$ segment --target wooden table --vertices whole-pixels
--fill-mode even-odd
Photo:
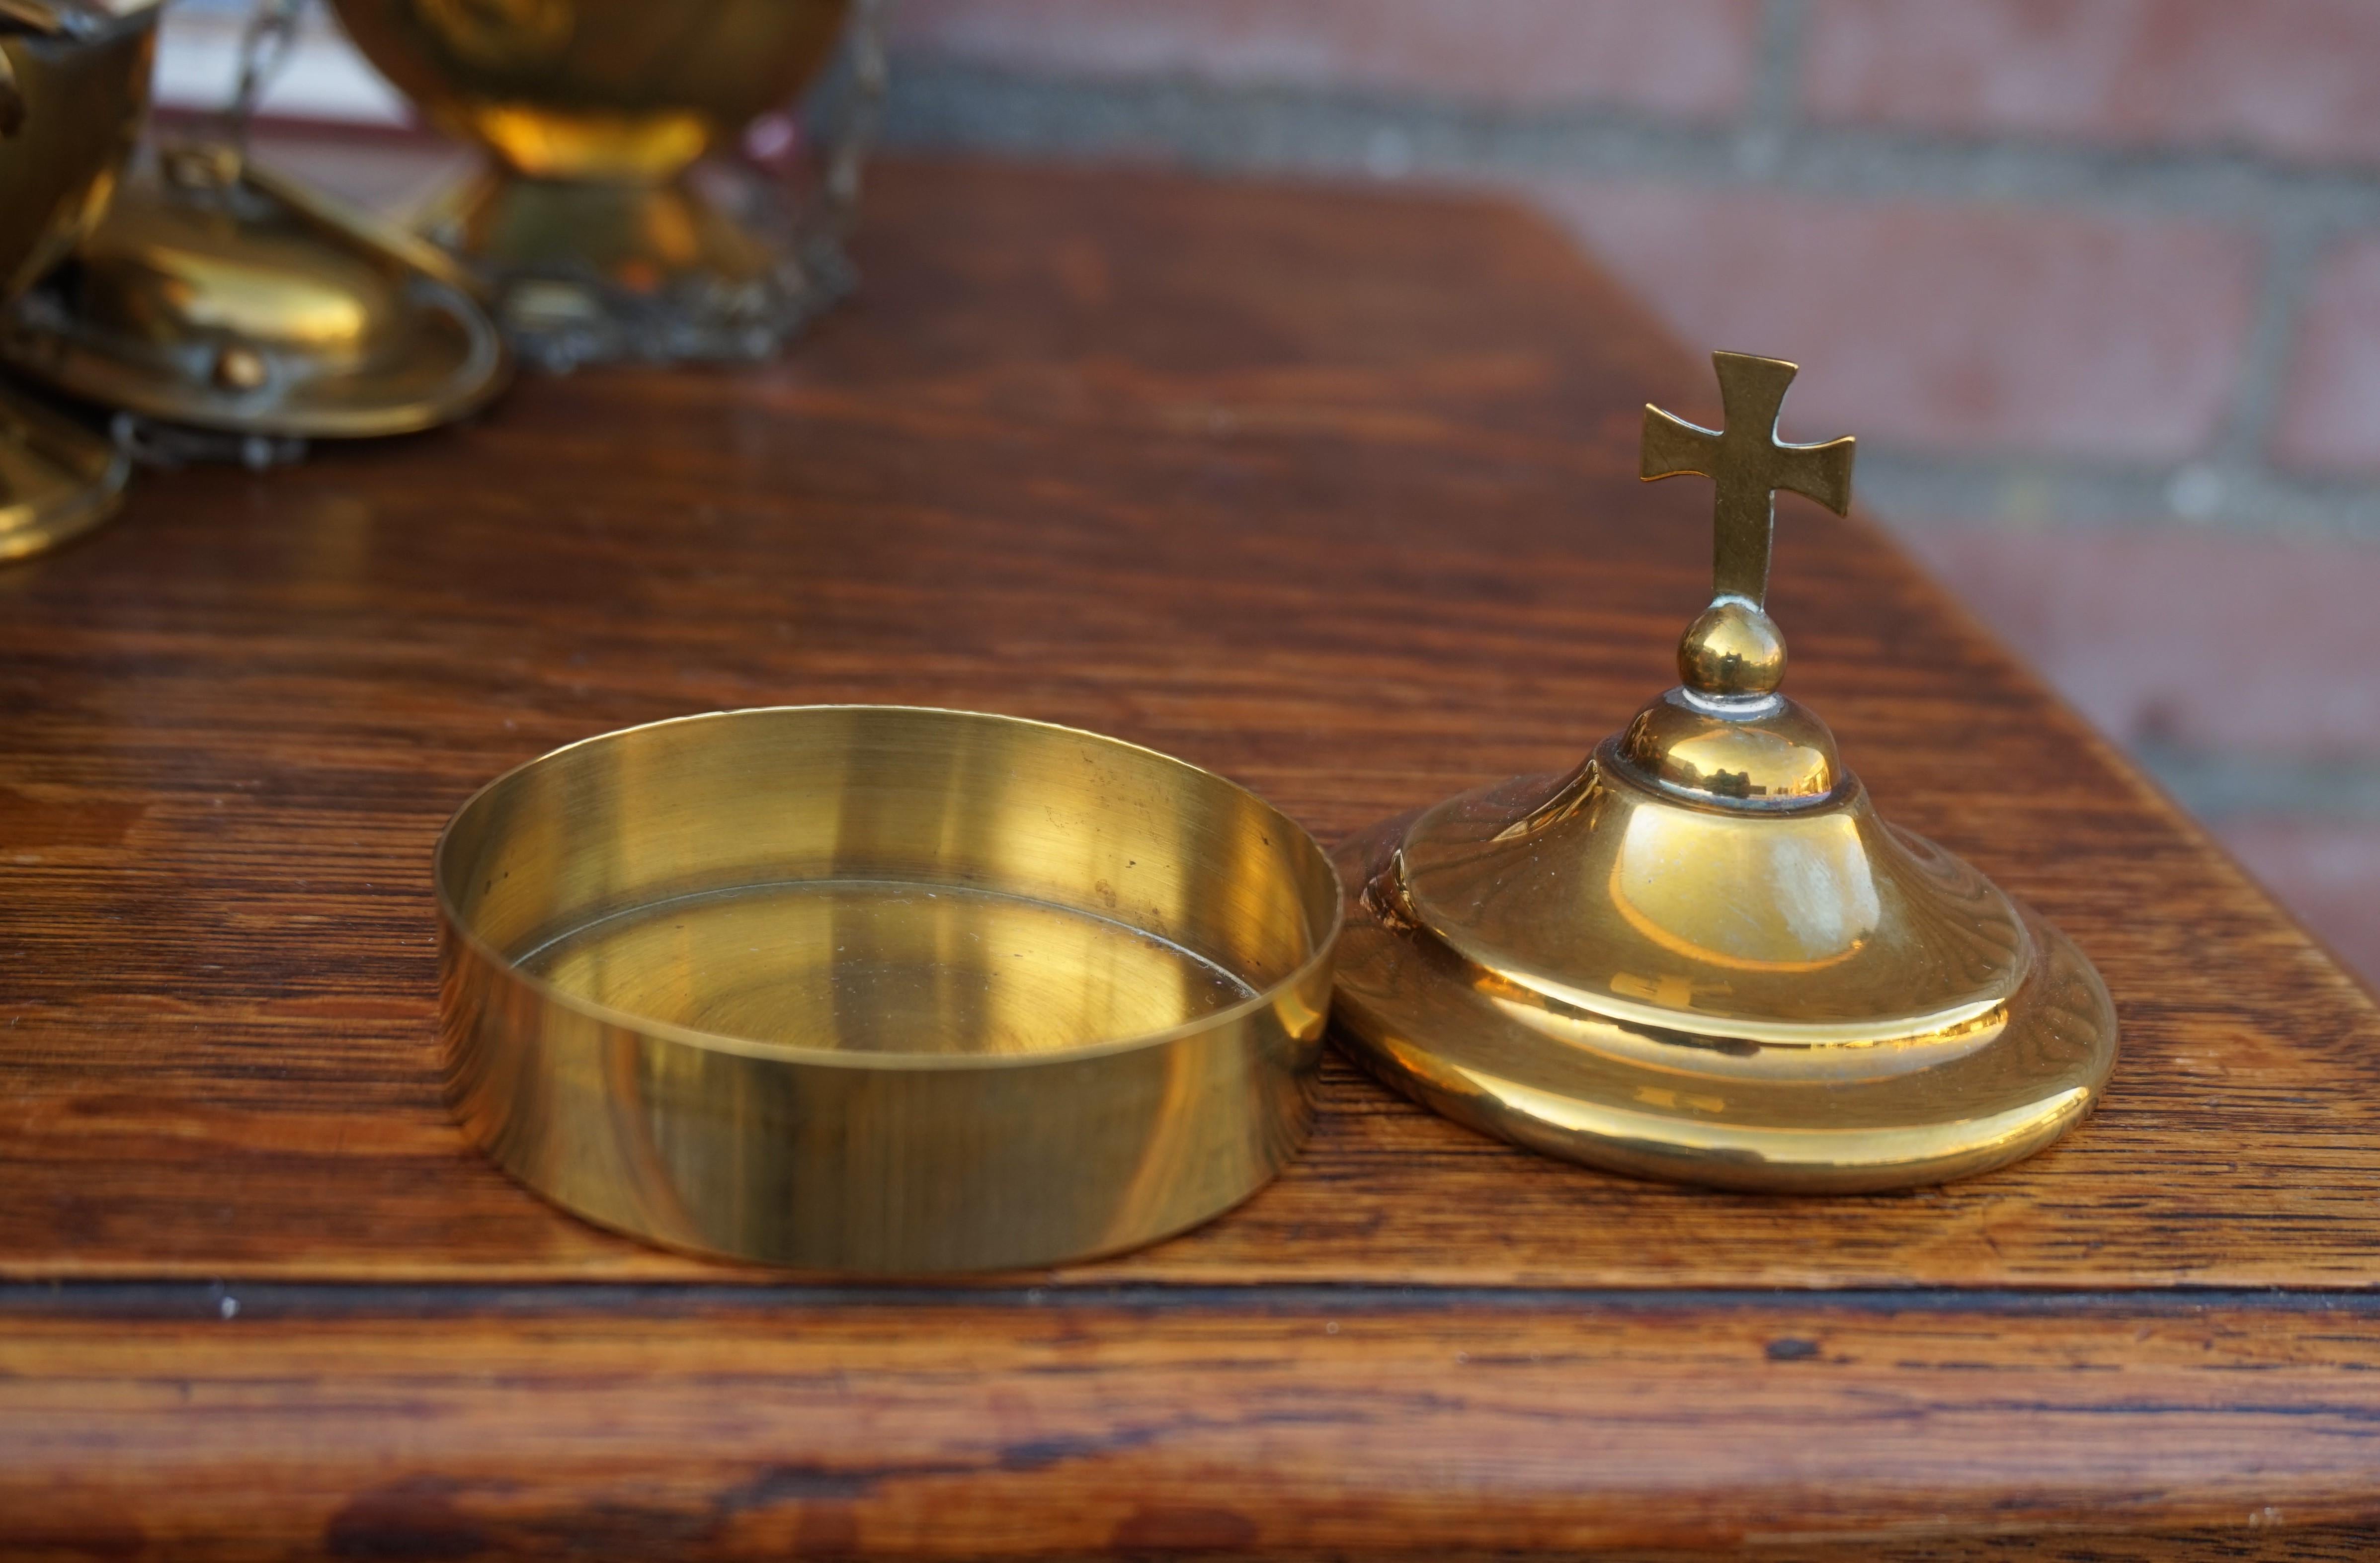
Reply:
[[[863,700],[973,706],[1079,724],[1162,747],[1255,785],[1327,839],[1481,780],[1567,764],[1658,688],[1707,580],[1706,491],[1633,479],[1639,404],[1716,416],[1709,376],[1543,224],[1502,205],[990,165],[905,164],[870,191],[861,298],[761,372],[621,370],[526,382],[478,425],[267,472],[152,474],[114,528],[0,584],[0,1550],[115,1557],[1172,1553],[1461,1555],[1768,1544],[1791,1557],[2368,1557],[2380,1493],[2380,1016],[2370,999],[1870,525],[1785,501],[1775,607],[1794,645],[1793,690],[1828,717],[1888,815],[1959,850],[2076,935],[2118,997],[2126,1050],[2104,1113],[2067,1144],[2006,1172],[1918,1194],[1790,1202],[1641,1184],[1535,1157],[1439,1121],[1333,1063],[1312,1149],[1275,1187],[1201,1232],[1109,1264],[953,1287],[836,1286],[694,1262],[609,1236],[543,1206],[465,1147],[438,1099],[428,849],[444,816],[483,779],[554,745],[619,725],[723,705]]]

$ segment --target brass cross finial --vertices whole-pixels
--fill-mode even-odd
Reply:
[[[1679,475],[1708,476],[1716,481],[1715,589],[1718,597],[1737,596],[1764,606],[1769,570],[1775,490],[1787,489],[1805,495],[1840,515],[1848,513],[1855,440],[1848,436],[1817,444],[1786,444],[1776,434],[1782,400],[1799,368],[1790,361],[1727,352],[1713,353],[1721,393],[1724,430],[1705,430],[1647,403],[1643,428],[1640,476],[1646,481]]]

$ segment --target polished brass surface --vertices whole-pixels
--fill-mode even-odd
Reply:
[[[1715,596],[1742,599],[1757,608],[1765,604],[1771,550],[1774,491],[1782,489],[1797,491],[1842,515],[1849,511],[1854,442],[1850,436],[1816,444],[1788,444],[1776,437],[1783,398],[1799,367],[1781,360],[1722,352],[1713,354],[1720,385],[1725,429],[1708,430],[1647,405],[1641,441],[1640,471],[1645,480],[1689,475],[1710,477],[1715,482]]]
[[[2082,1120],[2105,1085],[2117,1047],[2113,1007],[2095,971],[2070,942],[1952,854],[1883,822],[1821,721],[1779,693],[1785,644],[1765,610],[1772,486],[1794,486],[1837,509],[1848,507],[1852,442],[1790,447],[1774,441],[1778,408],[1794,365],[1718,354],[1730,431],[1702,431],[1647,407],[1645,477],[1702,470],[1718,480],[1716,599],[1681,641],[1682,686],[1657,699],[1573,772],[1487,786],[1358,836],[1334,854],[1349,891],[1335,1014],[1359,1057],[1389,1082],[1458,1121],[1548,1153],[1626,1172],[1759,1191],[1847,1192],[1935,1182],[1998,1166],[2039,1148]]]
[[[685,176],[691,164],[762,114],[786,105],[823,67],[844,27],[852,0],[333,0],[360,51],[441,127],[485,150],[490,165],[433,207],[424,226],[479,267],[498,286],[505,323],[533,345],[583,340],[582,356],[733,356],[737,333],[781,337],[816,287],[782,236],[764,234],[719,206]]]
[[[412,235],[254,164],[228,145],[165,147],[152,167],[128,182],[67,264],[22,301],[0,348],[15,368],[73,395],[113,409],[206,430],[298,438],[380,436],[417,431],[469,414],[498,393],[509,373],[509,358],[492,322],[471,297],[471,284],[448,257]]]
[[[1328,858],[1296,824],[1224,779],[1110,738],[1009,718],[900,708],[798,708],[719,713],[629,729],[560,750],[501,778],[460,809],[437,847],[443,1029],[451,1099],[468,1133],[510,1172],[574,1213],[670,1246],[811,1269],[891,1276],[1057,1264],[1143,1244],[1217,1215],[1272,1178],[1305,1140],[1342,903]]]
[[[104,6],[65,0],[14,0],[0,11],[0,309],[5,309],[67,253],[105,209],[140,132],[148,104],[156,13],[153,6]],[[113,514],[128,475],[128,463],[106,439],[12,394],[0,398],[0,562],[30,556],[93,527]]]

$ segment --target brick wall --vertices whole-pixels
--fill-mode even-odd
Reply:
[[[1497,188],[1538,203],[1663,312],[1683,340],[1798,357],[1797,431],[1860,433],[1862,496],[2097,721],[2127,743],[2318,931],[2380,981],[2380,0],[895,0],[895,143]],[[190,72],[211,23],[218,55],[244,0],[180,0]],[[323,103],[365,103],[332,61],[316,72]]]
[[[2332,944],[2380,981],[2380,5],[2368,0],[901,0],[892,134],[902,143],[1501,188],[1538,203],[1656,306],[1685,340],[1802,359],[1792,414],[1803,434],[1860,433],[1862,492],[1944,577],[2095,719],[2130,745]]]

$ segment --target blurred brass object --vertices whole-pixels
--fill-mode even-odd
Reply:
[[[510,1173],[579,1216],[674,1247],[818,1270],[896,1275],[1045,1266],[1128,1249],[1199,1223],[1242,1200],[1277,1173],[1305,1140],[1329,994],[1341,896],[1328,859],[1305,830],[1241,787],[1180,762],[1109,738],[1015,719],[918,709],[820,707],[734,711],[660,722],[575,744],[509,773],[463,806],[436,847],[443,1034],[451,1100],[468,1133]]]
[[[113,442],[23,395],[0,388],[0,563],[38,554],[101,525],[115,513],[129,476],[130,457]]]
[[[70,249],[103,212],[137,140],[148,107],[156,13],[154,6],[103,6],[74,0],[9,0],[0,7],[0,309],[9,305]],[[0,561],[25,558],[88,530],[113,515],[128,475],[128,462],[104,437],[13,394],[0,395]]]
[[[383,436],[417,431],[465,416],[492,398],[509,376],[509,358],[492,322],[471,297],[471,284],[449,258],[418,237],[251,164],[229,145],[165,147],[152,169],[128,182],[106,214],[82,239],[73,258],[23,300],[0,347],[13,367],[76,397],[143,418],[226,433],[305,439]]]
[[[1950,854],[1881,821],[1823,721],[1777,691],[1786,667],[1783,638],[1765,611],[1774,488],[1789,486],[1842,512],[1849,506],[1852,442],[1784,446],[1773,433],[1793,364],[1718,353],[1726,431],[1701,430],[1647,406],[1642,471],[1647,479],[1693,471],[1718,480],[1717,597],[1680,644],[1682,686],[1657,699],[1571,773],[1490,785],[1359,835],[1335,854],[1349,893],[1335,1013],[1359,1057],[1386,1081],[1457,1121],[1538,1150],[1623,1172],[1747,1190],[1846,1193],[1937,1182],[2008,1163],[2045,1145],[2084,1118],[2107,1083],[2118,1042],[2112,1004],[2095,970],[2068,939]]]
[[[490,165],[428,215],[424,228],[462,254],[498,288],[502,319],[531,354],[566,363],[590,357],[747,357],[773,347],[833,286],[783,235],[767,234],[714,202],[686,176],[692,164],[763,114],[784,106],[822,70],[844,28],[852,0],[334,0],[334,7],[360,51],[441,127],[484,149]]]

